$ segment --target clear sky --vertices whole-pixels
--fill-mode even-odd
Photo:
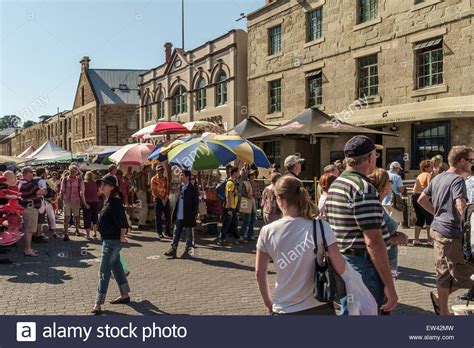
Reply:
[[[38,116],[54,114],[58,110],[71,109],[80,71],[79,59],[83,56],[90,56],[92,68],[150,69],[164,63],[164,43],[170,41],[177,47],[181,47],[181,0],[68,0],[54,1],[50,0],[18,1],[0,0],[0,115],[15,114],[26,119],[37,120]],[[246,20],[234,21],[243,13],[248,13],[262,6],[265,0],[185,0],[185,49],[192,49],[235,28],[246,29]]]

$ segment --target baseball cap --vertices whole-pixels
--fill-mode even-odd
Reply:
[[[396,161],[395,161],[391,163],[389,167],[390,169],[391,170],[397,168],[403,169],[402,168],[402,167],[400,163]]]
[[[375,144],[371,139],[366,136],[362,135],[357,135],[350,139],[345,145],[344,149],[344,153],[345,157],[356,157],[360,156],[365,155],[375,150]]]
[[[287,168],[289,168],[293,167],[296,163],[300,162],[304,162],[305,160],[299,156],[297,155],[291,155],[287,157],[284,162],[284,166]]]

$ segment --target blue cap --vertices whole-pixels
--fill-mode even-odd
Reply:
[[[369,153],[375,150],[375,144],[371,139],[366,136],[362,135],[357,135],[350,139],[345,145],[344,149],[344,153],[345,157],[356,157],[364,155]]]

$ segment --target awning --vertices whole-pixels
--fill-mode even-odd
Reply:
[[[420,42],[414,44],[413,49],[413,50],[417,50],[434,46],[438,45],[442,40],[442,38],[435,38],[437,39],[433,39]]]
[[[395,134],[382,132],[368,128],[356,126],[346,123],[339,119],[330,116],[318,109],[314,108],[310,108],[300,115],[282,125],[277,127],[274,129],[249,137],[250,139],[259,138],[270,138],[276,136],[303,136],[307,137],[311,136],[320,137],[329,137],[342,134],[376,134],[390,136],[398,136]]]

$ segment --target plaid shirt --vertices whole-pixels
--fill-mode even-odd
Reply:
[[[160,177],[156,174],[151,180],[151,185],[152,193],[154,200],[160,199],[167,200],[169,195],[168,182],[167,178],[165,177]]]

